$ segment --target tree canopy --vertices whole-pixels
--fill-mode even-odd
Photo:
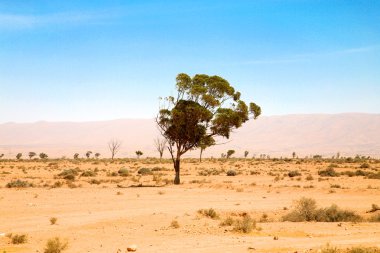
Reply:
[[[188,151],[206,145],[214,145],[216,142],[214,138],[220,136],[228,139],[232,130],[240,127],[248,120],[250,115],[255,119],[261,114],[261,109],[256,103],[250,103],[249,106],[241,99],[241,93],[237,91],[230,85],[228,81],[218,76],[210,76],[203,74],[197,74],[192,78],[186,74],[182,73],[177,75],[176,82],[177,97],[170,96],[165,98],[157,116],[156,121],[163,136],[168,142],[168,148],[174,163],[176,174],[175,183],[179,184],[179,175],[180,159],[182,155]]]

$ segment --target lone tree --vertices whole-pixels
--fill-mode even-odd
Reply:
[[[120,140],[116,139],[112,139],[110,142],[109,140],[108,147],[111,153],[111,159],[113,160],[115,155],[119,152],[122,142]]]
[[[36,156],[36,153],[34,152],[29,152],[28,157],[29,155],[30,160],[31,159],[35,156]]]
[[[88,159],[89,159],[92,153],[92,151],[87,151],[85,155],[87,158]]]
[[[160,156],[160,161],[162,160],[163,154],[166,147],[167,141],[166,139],[161,139],[158,137],[154,140],[154,144],[157,151],[159,152]]]
[[[246,159],[249,153],[249,151],[245,151],[244,154],[244,156]]]
[[[75,160],[79,158],[79,153],[75,153],[73,156],[73,157]]]
[[[45,153],[40,153],[39,156],[41,159],[47,159],[48,157],[49,156]]]
[[[101,154],[99,153],[95,153],[94,155],[97,160],[99,158]]]
[[[293,152],[292,154],[292,158],[295,159],[296,157],[296,152]]]
[[[1,160],[4,156],[4,154],[0,154],[0,158]]]
[[[164,103],[160,105],[160,109],[156,119],[157,123],[162,135],[168,142],[168,148],[173,162],[175,173],[174,184],[180,184],[180,166],[181,156],[190,150],[198,148],[207,139],[211,139],[215,141],[214,137],[220,136],[228,139],[232,130],[240,127],[248,120],[250,113],[255,120],[261,113],[261,108],[254,103],[250,103],[248,107],[245,102],[240,99],[240,92],[237,92],[224,78],[217,76],[210,76],[203,74],[197,74],[192,78],[186,74],[182,73],[177,75],[176,80],[177,97],[169,96],[164,99]]]
[[[228,150],[227,153],[226,158],[229,159],[235,152],[235,150]]]
[[[18,160],[21,159],[22,155],[22,153],[18,153],[16,156],[17,161]]]
[[[139,150],[135,152],[137,156],[138,160],[140,157],[141,155],[142,157],[143,153],[143,152]]]

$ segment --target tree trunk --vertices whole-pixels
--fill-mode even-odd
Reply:
[[[180,185],[180,158],[178,157],[179,158],[175,159],[174,163],[175,175],[174,184],[178,185],[179,183]]]
[[[203,150],[201,147],[200,152],[199,162],[201,163],[202,161],[202,156]]]

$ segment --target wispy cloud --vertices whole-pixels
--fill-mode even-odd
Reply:
[[[316,59],[329,57],[336,56],[336,57],[355,54],[371,52],[380,48],[380,45],[373,45],[371,46],[354,48],[350,48],[341,50],[326,52],[310,53],[302,54],[298,54],[286,57],[273,59],[263,59],[253,60],[242,62],[237,63],[237,65],[251,65],[282,64],[295,63],[311,61]]]
[[[38,27],[52,25],[59,25],[70,24],[72,25],[90,23],[103,21],[118,16],[114,13],[106,12],[65,12],[63,13],[59,13],[39,15],[31,15],[9,14],[0,13],[0,29],[7,29],[11,30],[16,29],[25,29]]]

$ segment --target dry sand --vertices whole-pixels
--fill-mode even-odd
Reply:
[[[178,186],[164,183],[171,181],[173,176],[172,166],[169,160],[162,162],[152,159],[118,160],[112,163],[108,160],[54,161],[0,161],[0,233],[27,234],[28,239],[25,244],[14,245],[7,236],[0,236],[0,252],[42,252],[48,239],[56,236],[69,241],[68,253],[99,252],[113,253],[126,251],[126,247],[131,244],[136,244],[140,252],[300,252],[321,247],[329,243],[338,246],[346,247],[355,245],[380,246],[380,224],[367,222],[351,223],[282,222],[280,218],[294,206],[294,201],[303,196],[314,198],[319,206],[326,207],[335,204],[342,208],[350,209],[367,218],[372,204],[380,204],[380,180],[361,177],[329,177],[319,181],[318,170],[326,168],[331,163],[311,161],[298,163],[294,161],[230,160],[226,161],[208,160],[201,163],[189,159],[182,163],[182,184]],[[219,225],[227,215],[237,216],[248,213],[258,221],[257,225],[260,229],[247,234],[237,232],[231,227]],[[97,177],[78,177],[69,186],[66,181],[57,177],[60,172],[70,168],[78,168],[83,171],[97,169]],[[5,187],[7,183],[17,179],[26,180],[34,183],[34,187],[18,189]],[[199,209],[213,208],[219,215],[220,219],[211,219],[198,214]],[[361,163],[341,163],[336,171],[357,170]],[[137,169],[142,168],[161,168],[153,175],[138,176]],[[116,172],[121,168],[127,168],[131,174],[127,177],[109,176],[111,172]],[[292,178],[283,175],[292,170],[299,170],[302,176]],[[371,163],[370,171],[380,170],[380,163]],[[226,176],[226,171],[232,169],[240,173],[236,176]],[[179,221],[179,228],[170,227],[173,220]],[[56,217],[58,222],[51,226],[50,217]],[[63,186],[52,188],[54,182],[62,182]],[[200,176],[208,171],[213,171],[216,175]],[[264,213],[268,216],[267,221],[259,221]],[[100,184],[89,184],[89,180],[98,180]],[[312,174],[313,180],[305,180],[308,174]],[[331,188],[335,183],[342,188]],[[138,185],[153,187],[130,187]]]

